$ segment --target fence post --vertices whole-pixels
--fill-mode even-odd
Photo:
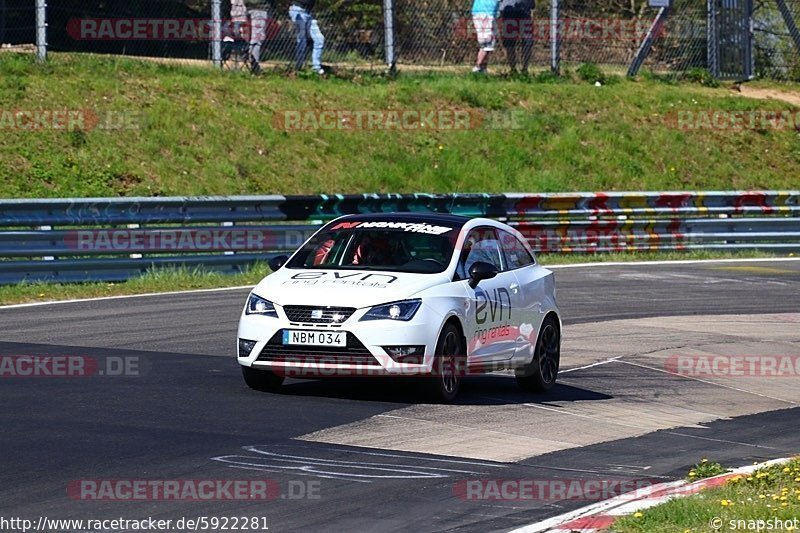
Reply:
[[[212,60],[215,67],[221,68],[222,64],[222,52],[221,48],[222,28],[222,23],[221,0],[212,0],[211,4],[212,30]]]
[[[707,0],[707,65],[709,73],[715,77],[719,77],[720,73],[719,64],[719,49],[716,0]]]
[[[560,46],[561,46],[559,29],[560,25],[559,20],[559,0],[551,0],[550,29],[551,67],[551,71],[556,75],[560,74]]]
[[[655,38],[662,33],[663,28],[670,11],[670,7],[661,7],[658,12],[653,22],[649,28],[627,72],[627,77],[635,77],[638,73],[641,67],[651,50]]]
[[[777,0],[778,8],[790,34],[798,53],[800,53],[800,29],[799,31],[797,25],[792,15],[792,11],[787,5],[786,0]]]
[[[389,70],[390,74],[394,74],[396,70],[395,47],[394,41],[393,8],[393,0],[384,0],[383,4],[384,14],[384,27],[385,49],[385,60]]]
[[[37,58],[40,61],[45,61],[47,57],[47,33],[46,29],[47,25],[46,20],[46,0],[36,0],[36,36]]]

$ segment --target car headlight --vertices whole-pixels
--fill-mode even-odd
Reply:
[[[361,321],[376,320],[381,320],[385,319],[392,320],[408,321],[412,319],[415,314],[420,307],[422,302],[420,299],[415,299],[389,303],[373,307],[360,319]]]
[[[253,314],[271,317],[278,318],[276,310],[273,303],[256,295],[251,293],[249,297],[245,312],[248,316]]]

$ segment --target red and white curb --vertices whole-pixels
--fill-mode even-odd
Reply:
[[[630,493],[624,494],[533,524],[514,530],[510,533],[593,533],[602,531],[612,525],[617,518],[659,505],[671,499],[695,494],[705,489],[723,485],[733,477],[750,474],[759,469],[787,462],[792,458],[781,458],[753,465],[741,467],[724,474],[692,482],[681,480],[656,484]]]

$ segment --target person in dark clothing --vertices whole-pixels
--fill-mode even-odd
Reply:
[[[306,61],[308,41],[310,39],[313,44],[311,58],[313,71],[321,75],[324,74],[321,62],[322,55],[324,47],[324,37],[319,27],[318,21],[312,13],[315,4],[315,0],[294,0],[289,10],[289,16],[295,26],[296,38],[297,39],[296,48],[295,66],[296,70],[301,70]]]
[[[531,13],[535,6],[534,0],[500,0],[499,6],[501,21],[501,39],[512,73],[517,73],[517,48],[520,44],[522,56],[522,72],[527,74],[532,55],[533,41],[533,27]]]

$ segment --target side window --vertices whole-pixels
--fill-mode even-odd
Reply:
[[[535,263],[535,261],[525,246],[515,235],[503,230],[499,230],[501,241],[502,249],[504,253],[508,270],[512,270],[524,267]]]
[[[469,279],[469,268],[476,262],[480,261],[492,264],[500,271],[505,271],[502,247],[494,228],[483,227],[471,230],[466,239],[461,253],[461,257],[456,272],[458,279]]]

